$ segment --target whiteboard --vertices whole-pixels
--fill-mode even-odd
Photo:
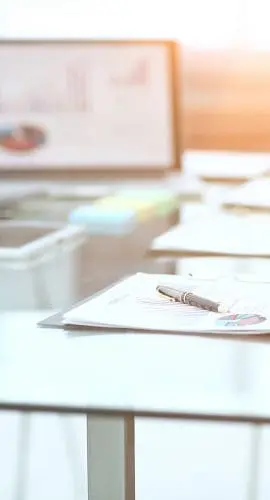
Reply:
[[[91,168],[122,169],[170,169],[179,160],[175,158],[175,113],[173,71],[171,60],[171,45],[165,42],[95,42],[79,41],[9,42],[0,42],[0,169],[87,169]]]

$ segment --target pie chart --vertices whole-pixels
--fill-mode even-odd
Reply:
[[[8,126],[0,127],[0,147],[1,147],[10,152],[29,152],[34,150],[42,146],[46,141],[46,135],[44,131],[39,127],[31,125],[20,125],[16,126]]]
[[[241,313],[243,314],[232,314],[221,317],[217,320],[217,324],[222,327],[240,327],[258,324],[263,322],[267,320],[266,319],[265,317],[258,314],[246,314]]]

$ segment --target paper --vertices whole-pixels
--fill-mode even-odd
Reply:
[[[222,151],[217,152],[211,151],[188,151],[184,156],[184,165],[185,171],[192,173],[198,176],[219,178],[238,179],[239,177],[248,179],[262,174],[269,169],[270,161],[270,157],[269,153],[246,153]]]
[[[152,253],[161,252],[165,255],[173,253],[180,256],[184,253],[192,254],[197,253],[204,255],[210,256],[214,254],[222,255],[262,257],[270,257],[270,237],[269,233],[270,219],[269,215],[249,215],[244,217],[239,215],[222,213],[217,212],[216,215],[212,215],[174,227],[154,240],[151,249]]]
[[[270,209],[270,178],[260,178],[255,180],[248,182],[241,186],[233,190],[230,190],[223,201],[223,204],[226,205],[251,208],[264,209]]]
[[[270,332],[270,307],[268,298],[270,287],[270,283],[244,282],[231,278],[212,281],[198,280],[171,275],[151,275],[138,273],[78,307],[68,312],[64,317],[64,323],[68,324],[122,328],[175,332],[209,332],[216,333],[220,332],[235,333],[265,333]],[[160,284],[175,287],[182,290],[193,291],[202,296],[217,301],[223,301],[229,308],[230,312],[226,314],[213,313],[193,307],[171,302],[165,298],[159,296],[155,287]]]

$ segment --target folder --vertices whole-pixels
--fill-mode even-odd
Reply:
[[[242,280],[236,277],[229,277],[216,280],[198,280],[191,277],[184,277],[173,275],[155,275],[138,273],[119,282],[98,294],[75,306],[58,318],[58,327],[84,329],[91,331],[140,332],[145,333],[149,332],[178,334],[213,335],[225,335],[246,336],[270,333],[270,309],[267,298],[270,288],[270,281]],[[229,313],[215,313],[179,303],[172,303],[157,294],[156,288],[159,283],[195,293],[210,299],[228,303]],[[47,326],[52,326],[52,322],[47,322]]]

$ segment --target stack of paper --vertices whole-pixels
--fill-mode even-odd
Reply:
[[[270,211],[270,178],[260,178],[246,183],[243,185],[229,192],[224,199],[223,204],[226,208],[244,208],[256,210],[263,211],[263,210]]]
[[[184,170],[206,180],[218,180],[245,181],[263,174],[269,170],[270,162],[270,157],[269,153],[249,153],[220,151],[187,151],[184,156]]]
[[[191,255],[210,256],[214,255],[225,256],[238,256],[257,258],[265,257],[270,258],[270,235],[269,231],[270,221],[269,215],[263,214],[250,214],[244,217],[236,214],[226,214],[217,212],[213,215],[208,216],[173,227],[168,231],[154,239],[151,248],[151,253],[166,256],[174,255],[180,257],[184,255],[193,256]]]
[[[227,333],[251,334],[270,333],[270,307],[269,300],[270,282],[242,281],[234,277],[221,279],[215,281],[199,280],[172,275],[151,275],[139,273],[120,282],[108,290],[66,313],[63,320],[64,324],[109,328],[162,332]],[[229,309],[229,313],[223,314],[211,312],[178,303],[171,302],[167,299],[159,296],[156,290],[157,285],[167,285],[181,290],[197,292],[196,294],[215,301],[225,303]]]

